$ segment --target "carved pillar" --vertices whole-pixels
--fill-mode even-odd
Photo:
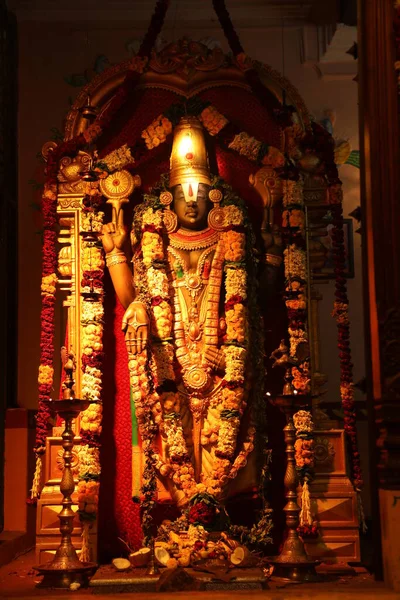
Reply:
[[[368,378],[367,400],[371,435],[376,438],[375,455],[371,457],[371,487],[374,492],[373,505],[374,548],[380,543],[379,531],[376,527],[379,513],[378,496],[381,512],[384,576],[387,583],[400,589],[400,575],[393,562],[400,551],[399,543],[400,531],[395,522],[400,520],[400,506],[394,502],[394,490],[400,489],[400,437],[398,433],[400,424],[400,238],[399,234],[400,218],[400,155],[398,109],[398,92],[394,66],[395,61],[393,23],[393,3],[386,0],[368,1],[359,0],[359,84],[362,212],[364,288],[365,297],[366,367]]]
[[[58,176],[59,190],[57,211],[60,225],[58,240],[59,245],[58,262],[59,290],[62,301],[63,320],[67,325],[68,348],[74,352],[77,364],[81,365],[81,291],[80,287],[81,277],[81,237],[79,237],[82,202],[84,190],[80,175],[90,158],[88,154],[80,152],[76,158],[64,157],[61,162]],[[57,523],[60,502],[62,498],[59,487],[64,468],[61,433],[62,427],[53,427],[52,435],[46,439],[46,457],[44,467],[44,484],[37,508],[36,543],[36,559],[38,564],[49,561],[60,544],[60,532]],[[75,445],[72,458],[72,473],[77,479],[79,467],[79,417],[74,421]],[[75,547],[79,550],[81,546],[81,525],[77,514],[73,522],[72,539]],[[76,396],[81,398],[81,369],[77,368],[74,374]],[[47,142],[41,151],[45,159],[54,146],[54,142]],[[96,546],[97,526],[91,529],[92,548]],[[76,513],[78,509],[76,490],[73,495],[73,502],[72,510]]]

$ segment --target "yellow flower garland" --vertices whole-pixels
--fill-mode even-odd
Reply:
[[[203,125],[208,131],[211,136],[217,135],[225,126],[229,121],[221,114],[218,111],[215,107],[211,105],[204,109],[200,114],[199,118]]]
[[[141,137],[144,139],[146,146],[149,150],[153,148],[158,146],[165,141],[167,136],[172,132],[172,124],[170,120],[163,115],[159,115],[142,133]]]

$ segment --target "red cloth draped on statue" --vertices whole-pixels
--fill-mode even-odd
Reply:
[[[132,547],[139,547],[141,540],[139,506],[133,503],[131,498],[132,480],[131,458],[132,436],[130,410],[129,376],[127,362],[127,353],[121,328],[123,309],[115,297],[110,280],[106,277],[106,322],[104,340],[104,411],[101,458],[102,471],[98,526],[100,560],[108,561],[120,552],[118,537],[124,540]],[[201,92],[201,98],[211,101],[222,114],[245,132],[275,147],[282,148],[281,130],[272,117],[260,104],[255,97],[245,90],[226,86]],[[173,103],[182,102],[183,98],[169,91],[158,89],[140,91],[135,106],[124,106],[108,131],[102,136],[100,149],[102,156],[126,143],[132,145],[150,123]],[[211,171],[226,180],[247,203],[250,215],[255,226],[261,222],[261,199],[249,183],[249,175],[257,171],[258,167],[236,153],[215,146],[214,139],[209,136],[207,140]],[[169,171],[169,157],[172,139],[157,148],[150,161],[145,158],[135,171],[142,177],[142,190],[146,190],[157,182],[161,174]],[[276,300],[273,306],[262,306],[267,334],[266,355],[279,345],[285,326],[285,311],[282,302]],[[130,208],[125,211],[125,225],[130,228],[132,220],[132,208],[141,200],[138,193],[133,199]],[[279,416],[274,414],[275,428]]]

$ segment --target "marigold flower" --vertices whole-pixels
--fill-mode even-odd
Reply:
[[[223,236],[223,240],[225,251],[225,260],[232,262],[239,262],[243,260],[245,255],[245,235],[241,233],[231,230],[224,232]]]
[[[40,365],[39,368],[38,383],[41,385],[51,385],[53,381],[54,370],[52,366],[48,365]]]
[[[53,296],[56,292],[56,286],[58,279],[56,274],[52,272],[52,274],[42,277],[41,288],[41,295],[44,296]]]

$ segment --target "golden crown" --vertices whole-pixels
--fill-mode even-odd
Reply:
[[[205,143],[202,125],[196,117],[182,117],[180,123],[175,127],[173,143],[170,161],[170,187],[180,184],[196,182],[210,185],[211,182],[210,177],[208,159]]]

